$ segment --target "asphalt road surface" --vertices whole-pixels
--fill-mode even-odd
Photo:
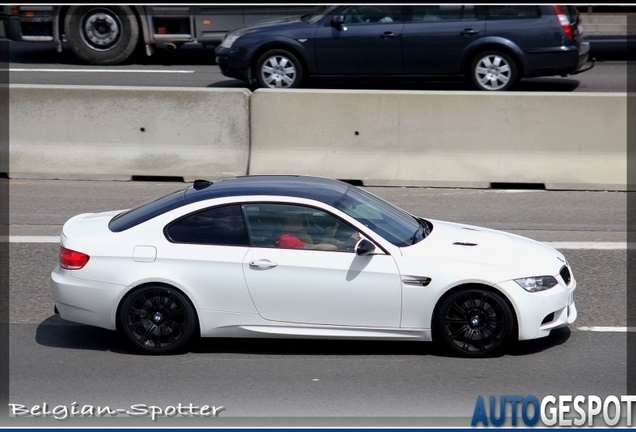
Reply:
[[[509,191],[431,188],[368,188],[373,192],[420,216],[503,229],[547,242],[560,242],[578,280],[577,299],[579,318],[575,324],[544,339],[515,344],[502,357],[475,360],[444,356],[433,343],[228,339],[200,339],[187,354],[154,357],[137,354],[114,332],[67,322],[54,315],[49,275],[57,260],[58,244],[30,240],[25,236],[58,236],[64,221],[78,213],[127,208],[187,186],[182,183],[10,180],[10,228],[13,241],[10,246],[10,403],[32,407],[46,403],[49,408],[91,405],[123,410],[121,414],[99,418],[71,418],[63,422],[49,416],[2,418],[2,426],[108,426],[225,426],[470,426],[477,396],[535,395],[540,400],[546,395],[626,395],[627,372],[626,336],[626,192]],[[165,408],[179,404],[223,406],[217,417],[130,417],[122,413],[135,404]]]
[[[121,65],[102,67],[87,65],[73,55],[69,48],[58,54],[53,45],[11,41],[7,43],[9,48],[8,63],[3,67],[8,67],[10,83],[19,84],[82,85],[199,87],[221,88],[225,87],[246,88],[246,83],[223,76],[215,62],[214,47],[203,47],[193,44],[187,44],[171,54],[161,46],[153,56],[138,55]],[[626,61],[599,61],[593,69],[575,76],[535,78],[520,81],[511,91],[582,92],[627,92],[628,66]],[[331,89],[435,90],[474,91],[472,84],[464,81],[437,82],[389,80],[359,80],[337,81],[309,81],[307,88]]]

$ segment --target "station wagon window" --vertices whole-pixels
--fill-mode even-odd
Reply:
[[[503,5],[498,5],[494,6],[485,6],[486,16],[490,19],[513,19],[536,18],[541,16],[540,11],[538,6],[525,6],[519,5],[515,6]]]
[[[249,242],[240,206],[236,205],[216,207],[193,213],[181,218],[167,226],[165,230],[166,237],[171,241],[175,243],[203,244],[210,245],[239,246],[249,246]]]
[[[349,24],[383,23],[403,22],[402,13],[402,6],[379,6],[371,5],[363,6],[350,6],[344,9],[341,14],[344,16],[344,23]]]
[[[471,5],[429,5],[427,6],[417,6],[413,7],[413,12],[411,22],[447,21],[466,20],[476,19],[475,10],[475,6]]]
[[[280,248],[294,248],[303,249],[300,243],[309,244],[330,243],[336,245],[338,251],[352,250],[351,244],[344,245],[352,234],[358,231],[354,228],[332,215],[318,209],[300,205],[269,203],[259,203],[257,204],[247,204],[243,206],[250,237],[253,245],[257,247]],[[293,228],[290,227],[290,219],[294,219]],[[284,236],[291,236],[295,239],[283,239]]]

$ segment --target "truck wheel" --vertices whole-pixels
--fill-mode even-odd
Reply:
[[[119,64],[128,58],[136,47],[139,37],[139,26],[136,18],[131,8],[124,6],[71,6],[67,12],[64,23],[65,34],[72,50],[78,57],[90,64],[99,65],[108,65]]]

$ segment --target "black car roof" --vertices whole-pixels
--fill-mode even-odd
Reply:
[[[186,190],[185,197],[187,204],[207,199],[231,196],[260,195],[276,195],[311,199],[328,204],[334,204],[351,187],[347,183],[329,178],[305,176],[277,175],[260,175],[256,176],[245,176],[215,180],[211,181],[211,185],[198,190],[194,185]]]
[[[169,211],[192,203],[210,199],[233,196],[264,195],[285,196],[311,199],[332,205],[348,191],[351,186],[345,182],[323,177],[280,175],[259,175],[257,176],[245,176],[207,181],[198,180],[191,186],[117,215],[109,223],[109,229],[114,232],[121,232]]]

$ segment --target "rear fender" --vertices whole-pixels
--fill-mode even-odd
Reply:
[[[489,36],[482,39],[480,44],[476,46],[470,45],[467,49],[472,48],[472,52],[464,57],[464,64],[461,66],[464,71],[468,69],[474,57],[477,53],[492,50],[498,50],[511,55],[519,67],[519,72],[520,78],[526,75],[529,66],[526,60],[523,52],[521,48],[513,42],[505,38],[494,36]]]

